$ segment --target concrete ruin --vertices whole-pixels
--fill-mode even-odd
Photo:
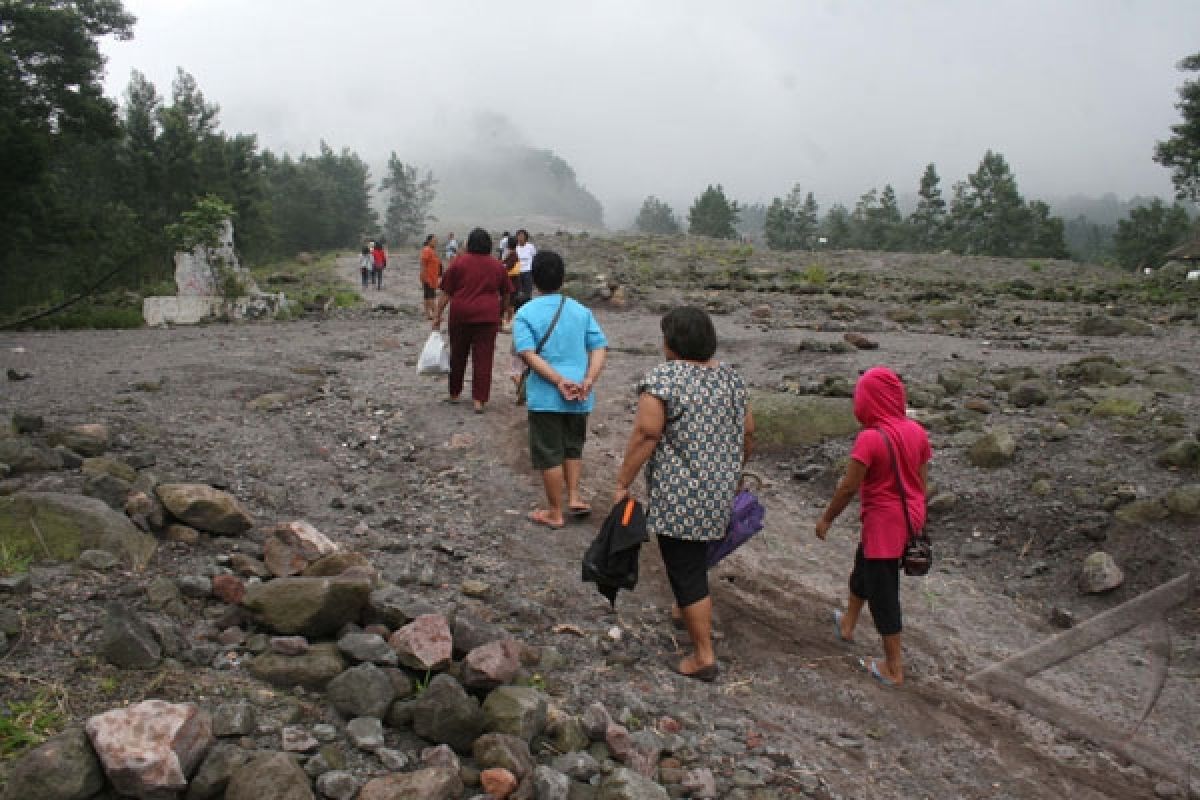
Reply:
[[[143,317],[147,326],[187,325],[216,320],[256,319],[270,317],[287,308],[288,301],[283,293],[268,293],[260,291],[248,270],[241,266],[234,249],[232,221],[226,219],[217,246],[198,245],[191,251],[177,251],[174,257],[177,292],[175,296],[146,297],[143,301]],[[242,290],[235,296],[227,296],[226,289],[231,283]]]

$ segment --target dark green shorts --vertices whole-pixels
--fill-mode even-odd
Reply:
[[[581,459],[586,436],[587,414],[550,412],[528,412],[530,450],[533,467],[539,470],[545,470],[561,466],[564,460],[576,460]]]

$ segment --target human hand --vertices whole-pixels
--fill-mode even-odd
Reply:
[[[563,398],[568,401],[575,401],[579,399],[579,393],[580,389],[579,384],[561,377],[556,386]]]
[[[622,502],[629,497],[629,487],[622,487],[618,485],[615,489],[613,495],[613,505],[615,505]]]
[[[815,534],[817,538],[823,541],[826,540],[827,534],[831,524],[823,517],[817,521],[815,528]]]

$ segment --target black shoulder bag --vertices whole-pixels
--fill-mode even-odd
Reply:
[[[539,355],[556,325],[559,319],[567,298],[564,293],[549,326],[538,342],[534,352]],[[531,367],[526,366],[520,376],[517,387],[517,392],[516,405],[525,405],[527,398],[527,391],[526,386],[528,378],[531,372]]]
[[[907,539],[901,561],[905,574],[912,576],[925,576],[930,570],[933,562],[932,543],[925,531],[914,531],[907,507],[906,496],[900,476],[896,456],[889,438],[883,428],[877,428],[884,440],[888,450],[896,486],[901,502],[907,529]]]

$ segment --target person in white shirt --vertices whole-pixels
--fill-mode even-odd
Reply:
[[[457,252],[459,248],[454,232],[450,232],[448,235],[444,251],[445,255],[445,260],[447,268],[457,255]]]
[[[530,242],[528,231],[522,228],[516,232],[516,243],[515,251],[520,263],[520,270],[517,295],[517,307],[530,299],[533,291],[532,268],[533,259],[537,252],[537,248]]]

